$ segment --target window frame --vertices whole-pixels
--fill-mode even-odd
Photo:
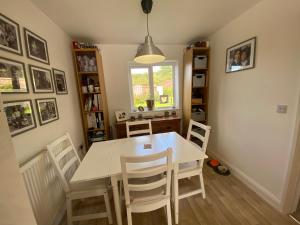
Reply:
[[[134,62],[130,62],[128,66],[128,76],[129,82],[130,102],[131,112],[137,111],[137,108],[134,107],[133,86],[132,84],[131,69],[138,68],[146,68],[148,69],[149,83],[150,96],[154,99],[154,90],[153,71],[153,67],[156,66],[172,66],[172,70],[173,94],[173,105],[171,106],[161,107],[157,108],[155,107],[154,111],[157,110],[161,110],[172,109],[176,108],[178,104],[177,101],[177,97],[176,93],[178,90],[177,80],[176,77],[178,74],[178,62],[174,60],[170,60],[159,63],[151,64],[144,64],[146,65],[136,63]]]

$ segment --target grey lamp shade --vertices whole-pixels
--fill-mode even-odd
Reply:
[[[160,49],[154,45],[153,41],[151,36],[147,35],[145,38],[145,43],[140,45],[138,48],[137,53],[134,60],[135,62],[145,64],[151,64],[160,62],[164,61],[166,57],[164,55]]]

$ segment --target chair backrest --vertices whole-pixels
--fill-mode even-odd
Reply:
[[[199,147],[203,153],[206,153],[207,146],[211,129],[211,127],[200,123],[193,120],[190,120],[187,136],[187,140],[192,141],[194,141],[191,139],[195,138],[201,141],[202,145],[202,146],[197,143],[197,147]]]
[[[47,145],[47,149],[51,160],[54,165],[54,166],[63,185],[64,190],[65,192],[69,192],[71,190],[69,182],[79,165],[80,165],[81,161],[68,133],[66,133],[66,134],[59,138],[55,140],[51,143]]]
[[[130,199],[130,192],[137,192],[141,193],[146,192],[162,187],[163,191],[162,195],[166,197],[170,197],[170,193],[172,162],[172,149],[168,147],[168,149],[159,153],[143,156],[135,157],[121,156],[120,160],[121,164],[123,182],[124,186],[125,201],[127,206],[129,206],[131,202]],[[132,169],[128,168],[128,165],[136,164],[147,163],[159,160],[163,160],[166,159],[166,161],[158,166],[154,166],[148,167],[141,169]],[[156,178],[153,182],[143,178]],[[140,182],[135,182],[138,180]]]
[[[152,129],[151,120],[142,120],[140,121],[126,121],[126,127],[127,137],[130,137],[134,135],[150,134],[151,136],[152,132]],[[145,128],[137,130],[138,129],[132,130],[130,130],[131,127],[142,126],[149,127],[145,129]]]

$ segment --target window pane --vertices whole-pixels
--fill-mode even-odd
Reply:
[[[153,74],[154,92],[155,106],[156,108],[165,107],[170,107],[174,106],[174,102],[173,77],[173,66],[171,65],[164,65],[162,66],[153,66]]]
[[[140,106],[146,107],[146,100],[150,98],[149,78],[149,73],[148,68],[131,68],[132,89],[133,97],[133,103],[135,108],[139,107]]]

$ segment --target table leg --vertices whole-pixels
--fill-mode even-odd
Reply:
[[[113,192],[114,201],[116,217],[117,219],[117,225],[122,225],[122,218],[120,206],[120,200],[118,188],[118,181],[116,176],[111,176],[111,181]]]

